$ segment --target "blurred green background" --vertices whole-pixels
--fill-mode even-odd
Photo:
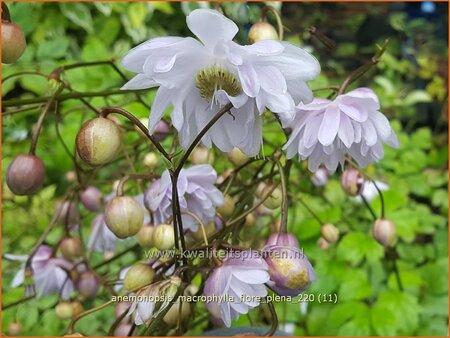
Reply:
[[[335,174],[323,189],[314,188],[302,166],[292,174],[291,194],[299,192],[321,218],[338,226],[342,235],[338,243],[323,252],[315,244],[320,236],[320,226],[301,204],[292,206],[289,229],[296,234],[315,269],[318,280],[307,293],[338,294],[338,302],[334,304],[312,302],[301,304],[276,303],[281,330],[298,335],[448,335],[448,117],[447,104],[448,87],[448,9],[446,3],[417,2],[411,3],[269,3],[279,9],[286,29],[285,39],[309,49],[321,63],[322,72],[318,79],[310,83],[312,88],[339,85],[348,73],[370,59],[375,51],[375,45],[389,38],[389,44],[381,62],[350,88],[369,85],[379,96],[383,113],[387,115],[400,138],[401,148],[397,150],[386,148],[386,157],[379,163],[366,169],[368,174],[390,186],[384,194],[387,217],[396,222],[399,239],[397,246],[398,265],[404,293],[399,290],[386,252],[370,235],[371,215],[363,206],[345,195],[339,185],[339,173]],[[194,8],[216,6],[207,2],[191,3],[140,2],[52,3],[8,3],[12,17],[25,31],[28,44],[26,52],[17,64],[2,66],[2,79],[19,72],[36,72],[48,74],[57,67],[77,62],[120,59],[130,48],[147,39],[167,35],[186,36],[190,34],[185,23],[185,16]],[[68,149],[73,149],[76,134],[82,121],[94,115],[77,99],[62,103],[58,113],[46,117],[37,152],[47,167],[46,187],[33,199],[12,196],[6,189],[3,194],[2,253],[26,254],[51,220],[56,200],[73,184],[67,174],[73,169],[73,164],[58,136],[59,131]],[[10,322],[21,321],[24,335],[62,335],[69,322],[57,319],[53,309],[57,301],[56,295],[26,302],[2,312],[2,330],[6,335]],[[3,156],[2,161],[3,174],[14,156],[28,151],[31,131],[39,113],[39,105],[24,111],[17,107],[4,108],[2,119]],[[125,82],[109,65],[69,70],[64,77],[76,92],[99,92],[118,89]],[[13,99],[45,96],[52,87],[47,78],[29,74],[12,78],[2,83],[3,103]],[[246,43],[248,29],[258,18],[263,3],[222,3],[223,12],[241,27],[237,40]],[[131,94],[89,98],[93,106],[119,105],[141,117],[148,117],[148,109]],[[112,307],[84,318],[77,326],[82,333],[105,336],[112,322]],[[19,267],[18,263],[2,260],[2,304],[8,304],[23,298],[24,288],[11,289],[10,282]],[[111,191],[110,181],[126,173],[127,167],[113,166],[98,173],[99,186],[106,194]],[[138,171],[142,166],[143,142],[139,135],[129,133],[127,142]],[[110,277],[137,259],[132,252],[102,271]],[[336,48],[329,50],[306,30],[313,26],[336,42]],[[264,132],[270,144],[281,147],[285,138],[273,123]],[[260,325],[258,310],[253,310],[249,316],[242,316],[234,325]],[[248,230],[244,238],[268,233],[268,219],[261,219],[256,230]],[[216,170],[220,173],[232,166],[216,152]],[[188,335],[204,332],[207,322],[189,328]],[[84,231],[87,238],[91,216],[84,213]],[[101,295],[84,308],[100,304],[109,298]],[[49,243],[56,242],[63,230],[56,230],[49,238]],[[153,89],[143,96],[146,103],[152,105]],[[381,205],[377,196],[370,204],[377,213]],[[205,316],[205,310],[201,305],[194,318]],[[93,260],[102,261],[102,255],[95,255]]]

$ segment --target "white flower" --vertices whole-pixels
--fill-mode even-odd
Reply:
[[[215,296],[218,301],[207,302],[206,306],[209,311],[216,319],[220,319],[227,327],[231,327],[231,321],[238,318],[242,314],[246,314],[251,309],[260,305],[259,299],[267,295],[267,291],[264,284],[270,281],[270,277],[268,271],[268,266],[262,258],[258,258],[244,259],[240,257],[238,258],[229,258],[223,261],[221,266],[215,268],[207,280],[205,284],[203,292],[205,296]],[[254,254],[250,253],[250,256]]]
[[[215,220],[216,207],[223,205],[224,199],[222,193],[216,188],[214,184],[217,178],[217,174],[213,168],[209,165],[196,165],[186,169],[182,169],[179,174],[177,186],[181,211],[190,211],[202,220],[205,225]],[[154,220],[157,225],[166,222],[172,215],[172,183],[168,169],[162,174],[161,178],[156,181],[146,190],[144,200],[147,207],[154,212]],[[196,220],[189,215],[183,214],[182,217],[184,229],[187,230],[197,231],[198,227]]]
[[[262,120],[261,115],[267,108],[288,120],[293,117],[295,105],[300,102],[309,103],[312,99],[312,93],[305,82],[313,79],[320,73],[320,66],[316,59],[305,51],[289,43],[270,40],[264,40],[248,46],[242,46],[232,41],[238,31],[238,26],[217,11],[206,9],[196,9],[187,16],[187,26],[200,39],[173,37],[165,37],[152,39],[132,49],[122,60],[122,65],[127,69],[139,74],[127,83],[122,89],[137,89],[159,87],[152,107],[149,124],[149,129],[152,133],[167,108],[172,107],[171,116],[173,124],[178,131],[182,147],[187,148],[202,129],[223,106],[230,102],[234,105],[229,114],[225,114],[208,132],[202,139],[203,144],[209,147],[214,143],[220,150],[227,152],[237,147],[250,156],[256,155],[259,151],[262,141]]]
[[[377,192],[376,185],[380,190],[381,192],[389,190],[389,185],[383,182],[379,181],[375,181],[375,183],[372,181],[367,180],[364,184],[361,194],[369,203],[379,195],[378,190]],[[354,199],[360,203],[363,203],[362,197],[358,195]]]
[[[73,284],[67,272],[71,269],[73,265],[63,258],[53,257],[53,249],[45,245],[41,245],[33,256],[31,262],[31,266],[33,273],[33,277],[37,292],[36,294],[37,298],[54,293],[60,293],[63,299],[68,299],[73,289]],[[25,263],[29,257],[25,255],[16,255],[6,254],[5,258],[12,260],[16,260],[24,262],[24,263],[13,279],[11,287],[16,288],[25,282]]]
[[[384,155],[383,142],[395,148],[399,146],[397,138],[386,117],[379,111],[380,105],[377,97],[373,91],[368,88],[358,88],[346,94],[340,95],[333,101],[316,98],[310,105],[298,104],[295,118],[285,126],[293,128],[291,136],[284,147],[287,151],[287,157],[291,158],[298,154],[302,160],[308,158],[308,167],[314,173],[322,163],[331,173],[335,171],[339,163],[343,166],[347,154],[354,158],[360,167],[364,167],[373,162],[381,159]]]

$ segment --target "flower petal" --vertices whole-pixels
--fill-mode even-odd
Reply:
[[[330,145],[334,140],[338,132],[340,125],[340,111],[338,106],[334,104],[330,104],[325,111],[322,122],[319,129],[318,135],[318,139],[321,144],[325,146]]]
[[[119,89],[123,90],[127,90],[144,89],[151,88],[159,85],[152,79],[143,74],[138,74],[130,80],[124,85]]]
[[[244,91],[247,95],[251,97],[255,97],[258,93],[260,89],[260,83],[259,78],[252,64],[246,63],[238,67],[238,72],[241,84]]]

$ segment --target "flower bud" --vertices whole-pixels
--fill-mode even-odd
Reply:
[[[243,153],[240,149],[235,147],[233,150],[227,153],[227,156],[232,163],[237,166],[243,165],[245,163],[249,160],[249,157]]]
[[[251,227],[255,225],[257,220],[256,219],[255,215],[252,213],[251,213],[246,216],[244,226],[247,227]]]
[[[6,176],[6,181],[8,186],[13,193],[17,195],[30,195],[35,193],[40,189],[44,182],[45,176],[45,168],[41,159],[33,155],[18,155],[11,163],[8,168]]]
[[[397,237],[396,232],[396,227],[394,223],[390,220],[386,219],[377,219],[374,224],[372,229],[372,233],[375,239],[382,245],[386,247],[391,246],[395,243]]]
[[[272,25],[267,22],[263,21],[261,21],[256,23],[250,28],[248,36],[249,43],[252,44],[262,40],[277,40],[279,39],[278,34],[276,30]]]
[[[194,164],[198,165],[203,164],[213,164],[214,160],[214,153],[209,149],[203,146],[199,146],[194,149],[190,156],[190,161]]]
[[[120,150],[121,140],[120,130],[116,124],[107,118],[99,117],[85,123],[80,129],[76,138],[76,145],[78,154],[84,161],[93,166],[102,165],[109,163],[117,156]]]
[[[328,181],[328,177],[329,177],[328,171],[324,168],[320,168],[311,176],[311,180],[314,186],[319,187],[325,186]]]
[[[154,139],[159,142],[161,142],[165,140],[166,139],[170,132],[170,128],[168,124],[168,123],[163,120],[161,120],[156,124],[155,129],[153,135]]]
[[[364,184],[364,178],[358,170],[351,168],[352,169],[347,169],[342,173],[341,180],[341,185],[344,191],[350,196],[355,196],[359,195],[362,191]]]
[[[150,248],[154,247],[153,239],[153,235],[155,227],[152,225],[144,225],[139,231],[136,236],[137,240],[139,244],[142,248]]]
[[[143,160],[143,164],[151,170],[154,170],[156,167],[158,163],[158,159],[157,155],[153,152],[150,152],[146,154]]]
[[[307,289],[311,282],[315,281],[315,275],[311,265],[306,257],[297,245],[291,245],[298,243],[295,236],[289,234],[281,233],[277,235],[273,235],[269,238],[268,243],[263,249],[265,260],[269,267],[270,282],[267,285],[278,294],[286,296],[294,296]],[[278,244],[271,245],[274,241]]]
[[[132,324],[126,323],[122,323],[118,325],[114,332],[114,336],[125,337],[127,337],[132,328]]]
[[[82,257],[83,254],[82,245],[80,238],[76,237],[66,237],[61,241],[60,246],[60,250],[64,258],[71,261],[76,259],[77,258]]]
[[[339,238],[339,229],[335,226],[332,224],[328,223],[321,226],[321,234],[324,239],[328,242],[331,243],[336,243]]]
[[[328,249],[330,245],[330,244],[327,240],[322,237],[320,237],[317,242],[317,247],[318,245],[319,249],[324,251]]]
[[[1,45],[2,55],[2,63],[8,64],[16,62],[20,58],[24,52],[26,47],[26,43],[25,36],[21,28],[17,24],[9,22],[2,21],[1,29],[2,37]]]
[[[153,240],[155,247],[161,250],[166,250],[174,248],[175,242],[173,225],[163,224],[159,224],[161,225],[156,226],[153,236]]]
[[[235,202],[233,198],[229,195],[225,195],[224,198],[224,204],[217,208],[217,212],[223,216],[226,217],[228,217],[232,215],[235,209]]]
[[[152,283],[154,278],[155,274],[154,270],[149,266],[143,263],[137,263],[132,266],[126,273],[124,280],[124,286],[127,291],[132,292],[136,291],[141,288]]]
[[[88,298],[93,298],[97,293],[100,286],[100,284],[97,276],[94,271],[88,270],[81,272],[77,279],[75,284],[77,289],[82,296]]]
[[[84,311],[82,304],[78,301],[74,301],[70,303],[72,307],[73,313],[74,318],[76,316]]]
[[[144,211],[141,205],[137,201],[130,197],[126,196],[119,196],[110,200],[105,209],[105,221],[109,229],[119,238],[123,239],[135,235],[142,228],[144,220]]]
[[[103,196],[100,190],[95,187],[91,186],[83,190],[80,194],[80,200],[84,207],[90,211],[94,212],[100,210],[102,206],[103,202]]]
[[[21,334],[22,330],[22,325],[18,322],[11,322],[8,326],[8,335],[13,336],[18,336]]]
[[[66,171],[65,178],[68,182],[75,182],[77,178],[77,175],[75,171],[71,170],[67,172]]]
[[[74,310],[70,302],[63,301],[61,302],[60,302],[56,305],[55,310],[56,315],[58,318],[63,320],[70,319],[74,316]]]
[[[281,204],[283,195],[281,189],[277,187],[278,188],[275,188],[270,195],[263,203],[264,206],[270,209],[274,209],[278,208]],[[263,195],[266,196],[269,192],[269,191],[273,189],[273,186],[269,185],[265,188]]]
[[[163,320],[166,324],[172,327],[176,326],[178,323],[182,323],[190,317],[191,313],[191,307],[189,303],[187,302],[183,302],[179,301],[174,303],[173,303],[171,307],[168,312],[164,315]],[[180,309],[180,303],[181,305],[181,312]]]
[[[56,221],[58,224],[62,224],[71,226],[79,223],[79,213],[76,205],[75,202],[66,200],[64,201],[57,201],[55,209]]]

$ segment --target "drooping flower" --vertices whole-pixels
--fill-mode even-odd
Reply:
[[[311,283],[316,280],[314,271],[310,263],[304,254],[299,248],[299,244],[294,235],[283,233],[275,233],[270,236],[263,250],[265,260],[268,266],[268,270],[270,275],[270,280],[267,284],[272,290],[281,295],[286,296],[295,296],[307,289]]]
[[[201,219],[204,224],[208,223],[215,220],[215,212],[217,207],[223,204],[224,198],[222,194],[214,185],[217,178],[217,173],[209,164],[193,166],[187,169],[181,169],[178,179],[177,188],[181,211],[188,211],[194,214]],[[154,212],[154,220],[155,224],[161,224],[166,222],[172,215],[172,183],[168,169],[162,174],[161,178],[156,181],[146,190],[144,200],[147,207]],[[184,214],[182,216],[184,229],[195,231],[198,229],[198,225],[194,218],[188,215]]]
[[[237,147],[250,156],[256,155],[260,150],[262,139],[262,114],[266,108],[288,120],[293,117],[295,105],[300,102],[309,103],[312,99],[312,93],[305,82],[313,79],[320,73],[320,66],[316,59],[305,51],[289,43],[271,40],[260,41],[252,45],[242,46],[232,41],[238,31],[237,25],[217,11],[206,9],[196,9],[187,16],[187,26],[200,39],[173,37],[164,37],[152,39],[132,49],[122,60],[122,65],[127,69],[139,74],[122,87],[125,89],[138,89],[159,87],[152,107],[149,124],[151,134],[167,108],[173,106],[171,116],[174,127],[178,130],[181,144],[184,148],[188,147],[201,130],[224,105],[231,102],[233,106],[229,114],[225,114],[206,134],[201,141],[209,148],[213,144],[226,153]]]
[[[128,312],[128,316],[134,314],[134,321],[136,325],[141,325],[143,324],[148,325],[152,319],[156,317],[169,306],[175,297],[181,284],[181,278],[173,276],[168,279],[160,281],[152,284],[141,289],[136,293],[136,301],[133,302]]]
[[[51,247],[45,245],[41,245],[33,256],[31,262],[31,266],[33,273],[33,278],[36,290],[36,294],[37,298],[54,293],[59,293],[63,299],[68,299],[74,288],[71,280],[69,276],[68,271],[72,269],[73,265],[68,261],[59,257],[53,257],[53,251]],[[25,255],[16,255],[6,254],[5,258],[12,260],[16,260],[24,262],[24,263],[13,279],[11,287],[15,288],[24,283],[25,281],[25,263],[29,257]]]
[[[96,215],[91,224],[92,231],[89,237],[88,248],[95,251],[102,252],[115,251],[116,243],[118,239],[107,226],[105,222],[105,217],[103,213]]]
[[[317,171],[315,171],[311,177],[311,180],[314,185],[314,186],[319,187],[325,186],[328,181],[329,177],[328,171],[324,168],[320,167]]]
[[[267,291],[265,285],[269,280],[268,267],[264,260],[258,255],[249,251],[248,258],[243,259],[244,255],[235,258],[231,257],[224,260],[221,266],[215,268],[207,280],[205,284],[203,293],[206,297],[210,296],[213,300],[206,303],[206,307],[215,319],[220,320],[229,328],[231,325],[231,321],[236,319],[242,314],[246,314],[251,309],[257,307],[260,303],[257,299],[267,296]]]
[[[286,125],[294,130],[284,148],[287,152],[287,157],[291,158],[298,154],[301,159],[308,159],[308,167],[314,173],[322,163],[331,172],[335,171],[339,163],[343,166],[346,155],[350,155],[357,162],[359,166],[364,167],[373,162],[380,160],[384,155],[383,142],[395,148],[399,146],[398,140],[387,119],[379,110],[380,106],[378,98],[373,91],[368,88],[359,88],[339,96],[333,101],[317,98],[310,104],[298,104],[295,118]]]

